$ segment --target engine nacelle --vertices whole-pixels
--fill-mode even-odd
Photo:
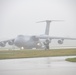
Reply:
[[[4,42],[0,42],[0,46],[3,47],[5,47],[5,43]]]
[[[8,41],[9,46],[10,45],[13,45],[14,43],[14,41],[10,40],[12,41]]]
[[[48,43],[51,43],[51,40],[50,39],[46,39],[47,44]]]
[[[58,40],[58,44],[63,44],[63,40]]]
[[[50,39],[46,39],[44,43],[45,45],[51,43],[51,40]]]

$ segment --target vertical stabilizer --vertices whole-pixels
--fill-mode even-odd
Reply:
[[[46,23],[45,35],[49,35],[50,27],[50,25],[51,21],[47,20]]]
[[[49,35],[50,27],[50,23],[53,21],[64,21],[62,20],[43,20],[45,21],[40,21],[36,23],[45,22],[46,22],[46,24],[45,35]]]
[[[49,35],[50,27],[51,20],[46,20],[44,21],[40,21],[36,23],[45,22],[46,22],[46,24],[45,35]]]

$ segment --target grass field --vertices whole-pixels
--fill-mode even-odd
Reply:
[[[22,58],[27,58],[40,57],[44,57],[57,56],[69,56],[76,55],[76,49],[56,49],[54,50],[1,50],[0,53],[0,59],[9,59]]]
[[[76,58],[67,58],[66,61],[75,62],[76,62]]]

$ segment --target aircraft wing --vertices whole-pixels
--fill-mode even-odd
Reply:
[[[14,39],[8,39],[10,40],[0,41],[0,46],[4,47],[6,44],[7,42],[9,45],[13,45],[14,41]]]
[[[5,42],[14,41],[14,39],[10,39],[8,40],[4,40],[6,41],[2,40],[0,42]]]
[[[61,44],[63,44],[63,41],[66,40],[76,40],[76,38],[72,38],[68,37],[70,38],[66,37],[54,37],[47,35],[42,35],[37,37],[40,39],[45,39],[46,44],[47,43],[51,43],[51,40],[54,39],[58,39],[58,43]]]
[[[49,40],[54,39],[62,39],[65,40],[63,39],[70,40],[76,40],[76,38],[64,37],[54,37],[46,35],[42,36],[37,36],[41,39],[51,39]]]
[[[65,40],[63,39],[70,40],[76,40],[76,38],[64,37],[50,37],[50,39],[62,39]]]

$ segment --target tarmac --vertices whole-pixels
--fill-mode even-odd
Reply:
[[[71,62],[65,61],[65,59],[70,57],[73,58],[71,57],[76,57],[76,56],[63,56],[61,57],[49,57],[35,58],[30,58],[16,59],[12,59],[0,60],[0,75],[76,75],[76,63],[75,62]]]

